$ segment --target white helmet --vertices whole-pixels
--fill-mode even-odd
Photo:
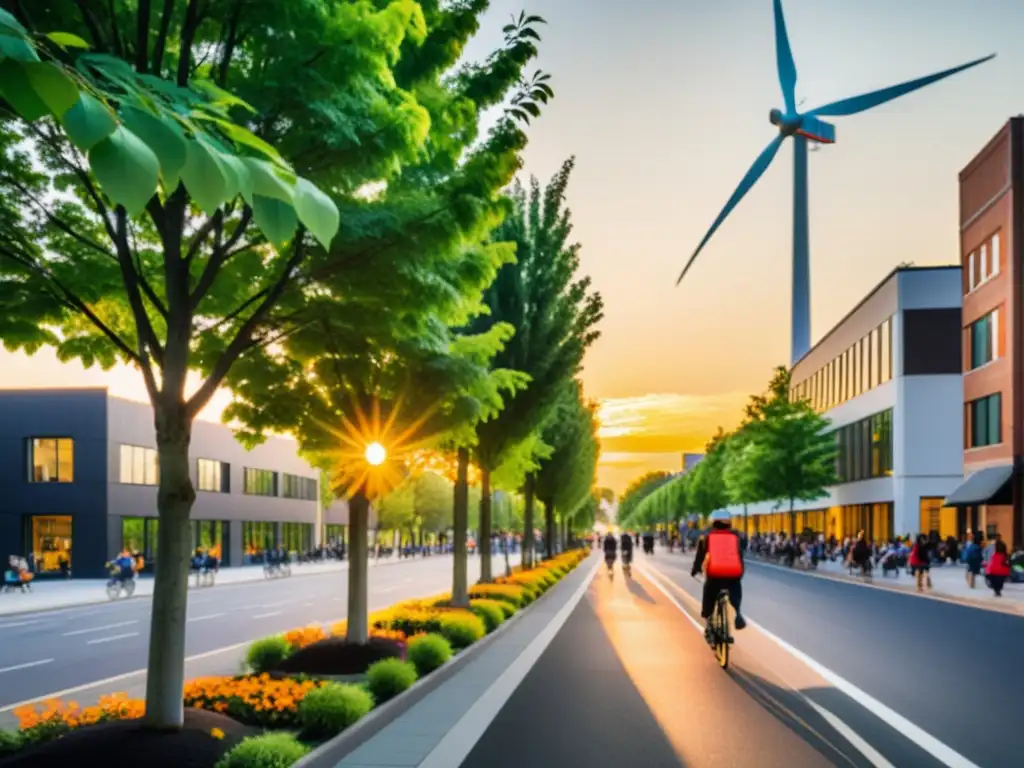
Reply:
[[[724,510],[718,510],[712,513],[709,518],[711,522],[731,522],[733,516],[728,511],[723,509]]]

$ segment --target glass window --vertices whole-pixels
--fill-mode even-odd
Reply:
[[[866,392],[870,390],[872,386],[871,381],[871,334],[869,334],[862,339],[862,364],[861,371],[862,391]]]
[[[72,483],[74,478],[74,451],[73,440],[69,438],[30,438],[27,444],[28,452],[29,482],[44,483],[58,482],[63,483]]]
[[[70,573],[72,546],[72,516],[33,515],[31,519],[31,545],[35,570],[39,572],[58,573]]]
[[[129,445],[120,445],[120,468],[119,475],[121,484],[157,485],[159,476],[158,465],[158,455],[155,449]]]
[[[199,458],[197,462],[198,487],[199,491],[230,493],[230,464],[221,461]]]
[[[1000,236],[998,232],[993,235],[991,242],[991,252],[990,256],[991,266],[991,274],[993,277],[999,274],[1000,268]]]
[[[993,310],[970,325],[970,357],[971,369],[975,369],[989,363],[995,358],[994,349],[994,331],[996,311]]]
[[[880,382],[883,383],[890,381],[893,375],[892,366],[892,343],[891,327],[892,329],[891,317],[883,322],[880,328]]]
[[[994,394],[975,400],[968,404],[970,428],[969,447],[981,447],[1001,443],[1001,393]]]
[[[988,263],[987,244],[983,244],[980,249],[980,282],[984,282],[988,279],[989,275]]]
[[[968,291],[973,290],[976,284],[975,259],[975,252],[971,252],[968,257]]]
[[[277,473],[270,470],[248,468],[244,468],[244,485],[243,492],[250,495],[273,496],[278,496],[278,488]]]

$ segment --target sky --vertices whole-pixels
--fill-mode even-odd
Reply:
[[[789,362],[792,154],[788,145],[712,240],[679,288],[674,280],[743,174],[774,134],[767,113],[782,102],[776,73],[771,0],[494,0],[466,56],[480,60],[501,43],[501,26],[520,9],[546,18],[537,66],[550,74],[557,96],[531,128],[523,173],[546,181],[570,155],[577,160],[568,195],[583,266],[606,301],[601,337],[587,354],[583,376],[586,394],[600,402],[602,454],[598,481],[621,492],[633,477],[651,469],[679,470],[682,452],[699,451],[718,425],[732,429],[749,394],[763,390],[774,366]],[[1024,108],[1024,48],[1018,42],[1024,23],[1024,3],[1017,0],[785,0],[784,7],[798,74],[797,97],[804,109],[934,72],[994,52],[996,60],[862,115],[836,119],[837,143],[810,155],[812,340],[819,339],[898,263],[945,264],[958,262],[957,174],[1006,121]],[[145,389],[132,370],[84,371],[76,364],[61,364],[45,349],[30,359],[0,350],[0,386],[107,385],[114,394],[145,400]],[[222,393],[203,416],[214,419],[228,398]]]

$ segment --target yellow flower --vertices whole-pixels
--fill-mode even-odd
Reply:
[[[214,739],[221,740],[224,738],[224,731],[218,728],[214,728],[210,730],[210,734]]]

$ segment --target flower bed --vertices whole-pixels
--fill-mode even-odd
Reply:
[[[254,642],[246,656],[253,673],[231,677],[205,677],[186,682],[184,697],[187,738],[199,743],[211,768],[242,768],[253,764],[251,755],[275,755],[275,765],[289,765],[302,757],[314,744],[334,737],[376,706],[404,692],[418,679],[445,665],[457,652],[472,645],[553,586],[588,556],[588,550],[576,550],[559,555],[529,570],[516,569],[510,576],[469,588],[470,608],[452,607],[450,594],[403,602],[369,616],[370,642],[356,650],[344,640],[348,622],[341,621],[328,628],[315,624]],[[10,754],[15,766],[23,750],[55,741],[53,760],[91,727],[124,726],[125,738],[149,738],[153,733],[130,721],[143,716],[145,702],[114,693],[90,707],[54,700],[15,709],[20,728],[16,733],[0,731],[0,762]],[[352,671],[365,672],[365,683],[338,683],[309,675],[350,674],[324,671],[324,660],[336,657],[355,659]],[[26,753],[27,766],[35,757]]]

